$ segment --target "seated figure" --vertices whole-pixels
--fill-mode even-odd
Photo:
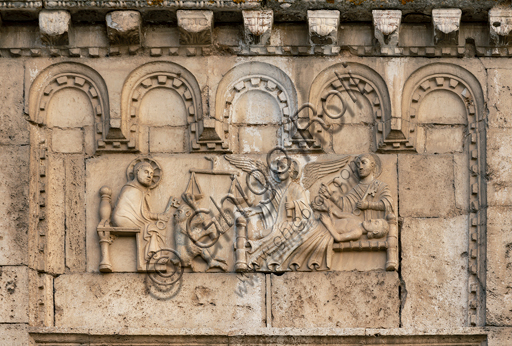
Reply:
[[[115,207],[113,211],[111,220],[114,227],[136,228],[141,229],[142,238],[145,240],[144,251],[144,260],[148,261],[155,252],[165,247],[164,236],[160,233],[165,231],[169,217],[166,213],[154,213],[150,211],[148,200],[149,188],[153,181],[154,170],[149,162],[143,161],[136,164],[133,170],[133,179],[125,184],[120,193]]]

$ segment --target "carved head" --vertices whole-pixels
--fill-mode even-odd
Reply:
[[[152,183],[153,178],[154,170],[150,163],[145,161],[143,161],[136,164],[133,170],[134,174],[134,176],[140,184],[146,187],[149,187]]]
[[[187,205],[183,204],[178,208],[177,208],[173,215],[174,223],[175,224],[181,224],[187,220],[192,214],[192,209]]]
[[[292,159],[283,156],[276,158],[272,164],[274,168],[274,172],[279,181],[284,182],[289,178],[294,179],[298,178],[300,172],[298,162]]]
[[[364,178],[373,173],[373,178],[377,178],[381,173],[381,162],[378,156],[374,154],[370,153],[366,153],[358,156],[355,160],[356,167],[360,178]]]
[[[364,228],[367,232],[367,235],[368,239],[377,238],[381,238],[385,236],[388,232],[389,228],[389,225],[387,221],[383,219],[371,219],[363,222],[362,224]]]

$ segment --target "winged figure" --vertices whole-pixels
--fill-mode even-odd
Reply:
[[[248,219],[247,236],[250,247],[247,261],[250,267],[260,271],[272,271],[279,272],[293,270],[329,270],[333,238],[318,221],[314,219],[313,214],[305,188],[298,183],[300,175],[300,168],[298,162],[288,157],[280,157],[271,162],[271,167],[258,160],[244,156],[226,155],[225,158],[229,163],[245,172],[260,185],[263,196],[262,200],[257,205],[247,209],[245,214]],[[342,168],[349,160],[350,156],[345,156],[335,161],[310,163],[305,167],[303,180],[305,187],[310,188],[315,181]]]

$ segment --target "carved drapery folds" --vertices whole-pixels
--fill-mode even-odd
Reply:
[[[250,62],[239,65],[235,67],[227,73],[219,84],[216,95],[216,112],[217,122],[221,118],[224,125],[224,131],[229,133],[233,122],[233,115],[235,111],[235,106],[242,96],[248,93],[261,93],[269,95],[279,110],[279,114],[272,114],[269,116],[278,117],[283,130],[281,142],[284,147],[288,149],[297,149],[302,146],[303,138],[293,138],[296,133],[296,129],[291,120],[296,116],[297,106],[297,96],[295,88],[290,78],[280,69],[270,64],[259,62]]]
[[[486,248],[485,242],[486,208],[487,201],[486,194],[486,130],[483,92],[477,79],[470,72],[456,65],[438,63],[428,65],[419,69],[410,76],[405,85],[402,101],[402,108],[403,116],[409,118],[403,120],[402,124],[408,124],[408,129],[412,138],[416,138],[416,130],[417,116],[420,104],[428,94],[438,91],[448,92],[457,96],[465,106],[468,128],[468,135],[465,144],[469,157],[469,168],[470,173],[468,191],[470,191],[469,230],[469,265],[470,277],[468,285],[468,313],[468,319],[471,326],[480,325],[485,318],[484,299],[485,268]]]
[[[86,95],[90,102],[94,113],[90,116],[94,117],[96,150],[100,151],[105,150],[117,151],[118,150],[131,150],[135,149],[135,142],[124,136],[124,134],[121,130],[121,122],[110,118],[109,104],[107,88],[103,79],[96,71],[89,67],[81,64],[73,63],[62,63],[50,66],[38,75],[31,86],[29,98],[29,114],[32,121],[43,125],[47,125],[47,108],[52,97],[60,90],[67,88],[73,88],[81,91]]]
[[[385,151],[394,147],[395,142],[400,144],[405,139],[396,139],[393,137],[398,137],[391,128],[391,106],[388,91],[385,83],[381,77],[373,70],[363,65],[355,63],[342,63],[330,67],[319,74],[312,83],[309,95],[309,102],[314,106],[319,117],[328,124],[343,124],[346,120],[342,117],[347,117],[346,111],[352,104],[344,104],[343,115],[338,112],[326,110],[330,112],[328,116],[323,108],[322,104],[328,105],[331,100],[338,98],[337,94],[346,93],[351,97],[354,104],[356,103],[355,95],[361,95],[367,99],[371,107],[372,113],[376,124],[374,132],[374,138],[378,151]],[[313,128],[314,137],[323,137],[324,128],[314,123]],[[327,142],[326,138],[322,142]],[[309,115],[313,116],[312,111]]]
[[[458,45],[458,37],[462,12],[460,9],[432,9],[432,17],[434,29],[434,40],[436,44],[441,44]]]

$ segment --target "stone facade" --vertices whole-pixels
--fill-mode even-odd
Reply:
[[[2,171],[0,238],[0,345],[337,344],[511,346],[512,342],[512,193],[511,69],[510,4],[493,1],[386,1],[378,5],[373,2],[230,1],[62,1],[0,1],[0,94],[2,98],[0,136]]]

